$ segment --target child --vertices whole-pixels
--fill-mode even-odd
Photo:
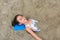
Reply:
[[[12,26],[14,26],[14,30],[25,30],[32,35],[32,36],[38,40],[40,40],[42,39],[38,37],[34,32],[39,32],[41,30],[37,28],[38,27],[34,25],[36,25],[36,22],[39,22],[33,19],[29,19],[23,16],[24,15],[17,14],[19,15],[16,15],[12,22]]]

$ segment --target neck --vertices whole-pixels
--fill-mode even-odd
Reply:
[[[29,20],[28,20],[23,24],[28,24],[29,22]]]
[[[26,24],[30,24],[31,22],[31,20],[28,20],[24,23]]]

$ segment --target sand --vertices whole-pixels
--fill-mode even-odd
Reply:
[[[28,17],[35,19],[39,21],[38,23],[38,27],[42,30],[40,32],[36,33],[36,34],[44,40],[60,40],[60,0],[0,0],[0,40],[35,40],[32,36],[28,34],[25,30],[21,31],[14,31],[11,25],[11,22],[15,15],[17,14],[21,14]]]

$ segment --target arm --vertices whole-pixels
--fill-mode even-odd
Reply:
[[[30,28],[26,28],[26,31],[31,34],[34,38],[38,40],[43,40],[37,36]]]

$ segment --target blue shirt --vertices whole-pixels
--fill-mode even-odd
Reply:
[[[25,25],[24,24],[18,25],[20,24],[16,24],[13,28],[15,31],[24,30],[25,30]]]

